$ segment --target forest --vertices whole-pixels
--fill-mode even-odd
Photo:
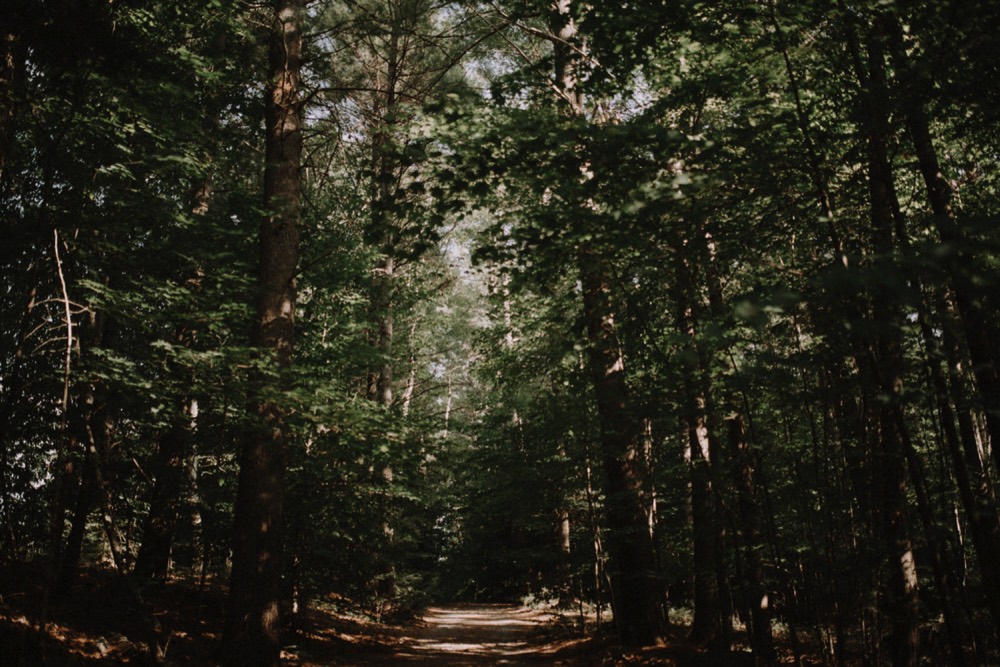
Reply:
[[[968,666],[1000,663],[1000,379],[1000,2],[980,0],[2,0],[0,21],[0,665],[189,664],[234,666],[427,664]],[[553,613],[541,629],[583,648],[561,657],[384,653],[386,638],[448,615],[439,605],[499,605],[515,614]],[[502,607],[453,607],[482,615]]]

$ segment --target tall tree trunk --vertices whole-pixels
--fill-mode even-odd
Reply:
[[[744,412],[746,405],[734,387],[724,387],[724,379],[719,381],[725,391],[722,408],[726,424],[726,437],[733,485],[737,498],[740,529],[743,540],[743,554],[747,568],[744,587],[748,594],[747,603],[750,607],[751,645],[755,662],[759,666],[772,664],[776,657],[771,626],[771,603],[765,580],[763,521],[757,490],[756,463],[747,436],[747,422]],[[696,230],[695,239],[704,267],[703,275],[707,289],[710,312],[715,323],[724,322],[728,315],[723,293],[723,283],[719,273],[716,241],[708,230],[700,226]],[[704,382],[710,387],[713,383],[711,351],[698,344]],[[729,353],[729,346],[718,352],[724,354]],[[734,361],[731,370],[739,374]],[[812,152],[812,162],[815,166],[816,153]]]
[[[377,354],[377,366],[369,373],[368,398],[388,412],[394,403],[393,387],[394,369],[393,362],[397,234],[392,216],[393,183],[396,170],[396,160],[392,155],[392,142],[398,114],[397,93],[403,58],[399,45],[404,17],[391,9],[385,71],[376,74],[376,88],[384,87],[379,103],[385,106],[375,112],[376,117],[373,140],[371,198],[372,217],[367,240],[379,249],[382,256],[373,270],[369,292],[371,342]],[[380,488],[378,511],[381,519],[383,541],[372,555],[377,561],[375,588],[380,603],[397,598],[397,576],[392,547],[395,540],[395,529],[392,517],[392,502],[394,473],[391,461],[383,458],[375,461],[377,478],[375,482]]]
[[[111,437],[112,425],[106,405],[98,405],[95,393],[91,387],[84,396],[84,403],[88,408],[84,422],[85,446],[87,450],[88,466],[99,507],[102,526],[115,569],[120,575],[127,576],[130,570],[129,555],[115,519],[111,483],[105,476],[104,469],[111,445]]]
[[[611,573],[612,601],[616,626],[622,642],[629,645],[650,645],[662,637],[666,619],[664,586],[656,570],[655,552],[647,517],[648,494],[642,468],[642,448],[640,428],[630,409],[623,352],[620,347],[608,269],[604,259],[591,248],[579,247],[576,254],[576,263],[583,294],[583,311],[589,346],[589,368],[596,399],[606,494],[605,509],[608,526],[606,541]],[[578,41],[577,27],[573,16],[573,0],[554,0],[549,14],[553,48],[556,87],[567,116],[584,117],[583,98],[576,85],[580,63],[579,49],[570,48]],[[578,202],[579,207],[587,207],[589,202]]]
[[[266,213],[261,223],[255,324],[250,341],[264,353],[273,355],[280,370],[290,367],[292,359],[296,292],[295,274],[298,261],[302,143],[301,65],[304,0],[273,0],[269,55],[269,78],[265,93],[265,145],[264,202]],[[260,391],[250,407],[249,424],[241,438],[240,470],[236,502],[232,574],[223,640],[223,664],[232,667],[277,666],[280,662],[280,615],[279,611],[283,520],[282,513],[288,432],[285,407]],[[257,383],[269,382],[263,374],[255,377]]]
[[[558,594],[558,604],[560,608],[568,608],[572,605],[574,590],[574,580],[571,557],[572,553],[571,528],[570,513],[568,509],[560,508],[556,510],[557,532],[557,542],[559,554],[556,570],[557,579],[555,589]]]
[[[607,575],[605,567],[605,554],[603,546],[602,531],[596,507],[596,495],[593,484],[593,469],[591,449],[589,443],[585,443],[584,454],[584,460],[586,479],[587,514],[593,542],[593,556],[594,594],[596,601],[596,627],[601,627],[604,604],[604,583]]]
[[[370,303],[373,344],[377,353],[378,367],[369,373],[368,398],[388,413],[394,402],[393,381],[394,305],[393,300],[395,265],[391,240],[386,240],[383,247],[385,255],[375,270],[370,291]],[[376,484],[380,490],[378,511],[381,517],[383,542],[374,550],[372,556],[378,561],[375,588],[380,603],[391,601],[397,597],[396,568],[392,551],[395,533],[392,517],[392,503],[394,472],[391,461],[385,457],[377,457],[375,464]],[[391,239],[392,234],[386,233],[387,239]],[[381,206],[376,202],[375,209]]]
[[[366,240],[381,251],[381,258],[373,269],[369,295],[371,342],[378,355],[378,366],[369,374],[368,397],[387,409],[393,402],[392,388],[393,376],[392,353],[393,340],[396,236],[391,210],[393,194],[392,187],[397,163],[391,154],[394,129],[397,122],[397,88],[402,62],[399,48],[400,18],[393,13],[389,20],[391,24],[386,62],[385,80],[381,82],[382,72],[378,72],[375,87],[384,85],[383,96],[375,112],[376,117],[372,140],[371,218]]]
[[[18,30],[23,24],[24,18],[21,14],[20,2],[13,1],[4,3],[4,7],[0,9],[0,194],[4,191],[6,182],[8,154],[14,138],[14,129],[18,105],[18,89],[21,85],[25,72],[27,48]]]
[[[959,589],[954,585],[951,574],[955,571],[948,562],[943,526],[944,522],[937,520],[928,488],[922,462],[907,433],[904,424],[901,428],[904,433],[904,449],[913,489],[917,498],[918,511],[930,552],[931,567],[937,591],[949,645],[952,655],[952,664],[956,667],[963,667],[966,663],[958,615],[953,602],[953,592]],[[901,408],[897,412],[897,420],[903,421],[903,412]]]
[[[369,294],[372,332],[371,341],[378,357],[377,367],[369,373],[367,393],[369,399],[387,409],[393,404],[393,366],[392,359],[394,336],[394,309],[393,296],[395,269],[395,262],[390,253],[394,252],[391,241],[386,241],[382,249],[386,254],[375,269]]]
[[[891,626],[890,654],[895,667],[917,667],[920,652],[918,578],[907,523],[906,465],[905,456],[908,437],[905,423],[901,416],[901,394],[903,383],[903,354],[896,295],[891,285],[876,285],[871,291],[871,317],[878,330],[857,362],[867,376],[868,396],[875,419],[875,481],[879,526],[889,582],[882,611]],[[860,84],[864,122],[863,131],[868,153],[868,177],[871,218],[870,243],[891,275],[890,259],[895,251],[894,232],[903,237],[903,227],[888,151],[887,96],[881,35],[875,31],[869,36],[867,69],[863,64],[852,26],[847,25],[848,39]]]
[[[955,409],[948,397],[961,391],[950,390],[947,379],[937,361],[942,355],[955,370],[954,382],[961,385],[962,377],[956,344],[946,325],[943,329],[945,350],[943,356],[927,316],[926,309],[919,321],[929,359],[927,363],[935,398],[942,435],[942,444],[950,460],[958,493],[969,527],[969,533],[976,552],[987,604],[993,621],[994,641],[1000,642],[1000,573],[993,565],[1000,561],[1000,523],[989,485],[988,474],[979,455],[972,415],[960,404]],[[943,303],[940,310],[946,314],[950,309]]]
[[[605,480],[608,533],[606,539],[610,559],[613,605],[616,625],[623,644],[650,645],[661,637],[665,620],[665,592],[655,567],[655,552],[649,530],[646,508],[648,501],[643,477],[640,432],[629,409],[623,353],[618,344],[608,278],[600,258],[582,253],[579,261],[588,339],[590,345],[589,366],[596,397]]]
[[[918,629],[919,613],[916,572],[905,524],[906,507],[904,453],[908,439],[899,401],[902,356],[897,325],[899,316],[889,304],[894,300],[891,292],[873,295],[873,318],[882,330],[875,342],[856,341],[855,361],[867,376],[868,404],[875,405],[873,419],[875,423],[873,473],[876,489],[874,503],[887,552],[891,583],[885,609],[893,626],[891,655],[896,665],[913,665],[918,659]],[[869,188],[872,213],[872,237],[875,250],[888,257],[893,253],[893,228],[902,233],[902,222],[886,150],[887,132],[869,72],[861,62],[861,49],[851,25],[845,25],[855,72],[863,88],[861,98],[865,121],[864,131],[868,147]],[[773,2],[769,0],[770,17],[776,31],[796,105],[800,129],[822,212],[830,225],[831,240],[843,266],[849,265],[836,225],[829,190],[820,171],[820,159],[809,130],[809,121],[800,98],[798,84],[782,34]],[[887,397],[891,404],[885,404],[880,397]],[[869,67],[875,68],[875,60],[870,60]]]
[[[954,663],[958,667],[965,664],[964,652],[959,619],[952,601],[951,569],[946,566],[945,540],[935,518],[921,459],[911,441],[902,404],[896,403],[893,407],[916,497],[919,513],[931,556],[931,564]],[[956,446],[954,421],[945,380],[940,368],[934,360],[928,364],[930,373],[934,380],[932,388],[937,390],[937,406],[941,412],[940,416],[945,440]],[[917,306],[918,319],[928,351],[937,350],[938,347],[929,323],[929,307],[923,296],[924,289],[919,279],[911,279],[910,284],[912,289],[922,294]],[[904,226],[901,222],[897,226],[899,235],[898,244],[906,256],[913,259],[913,252]],[[902,217],[901,212],[896,204],[895,215]],[[962,484],[964,480],[957,476],[958,483]],[[969,480],[965,474],[965,484]]]
[[[715,648],[728,648],[731,644],[732,600],[726,558],[726,524],[720,482],[720,457],[719,425],[714,406],[711,373],[713,352],[699,342],[699,326],[702,304],[698,303],[699,281],[703,274],[711,284],[714,278],[710,268],[711,242],[699,224],[692,232],[692,238],[679,243],[675,255],[676,312],[675,323],[678,332],[683,336],[686,355],[691,361],[683,370],[684,402],[683,418],[687,427],[687,444],[691,469],[691,517],[694,563],[694,620],[692,626],[692,639],[697,643]],[[709,305],[714,311],[722,309],[721,294],[716,284],[709,285]]]
[[[890,12],[882,12],[878,18],[879,25],[886,34],[893,60],[903,78],[903,95],[906,126],[914,148],[939,237],[948,247],[946,268],[951,279],[959,314],[963,327],[991,442],[994,463],[1000,470],[1000,374],[997,367],[996,342],[1000,337],[996,319],[990,316],[983,303],[987,296],[976,284],[969,272],[968,239],[958,223],[952,204],[952,190],[941,167],[932,137],[929,120],[921,94],[916,88],[916,78],[906,53],[902,30],[898,18]]]

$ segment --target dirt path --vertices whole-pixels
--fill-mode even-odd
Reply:
[[[582,636],[568,636],[554,627],[552,614],[510,605],[462,605],[428,609],[421,621],[395,635],[390,645],[381,643],[382,652],[355,654],[354,658],[335,660],[333,664],[349,667],[365,667],[401,665],[421,665],[457,667],[545,665],[568,667],[654,666],[663,667],[742,667],[753,664],[751,655],[740,652],[701,652],[681,642],[624,652],[612,641],[594,641]]]
[[[469,665],[509,665],[538,664],[540,660],[550,664],[560,664],[549,659],[555,650],[541,631],[551,618],[543,613],[507,605],[465,605],[453,607],[428,609],[420,624],[402,638],[401,647],[394,657],[401,663],[462,666]]]
[[[421,620],[403,627],[376,623],[369,618],[318,606],[306,610],[294,632],[289,632],[283,658],[288,667],[391,667],[395,665],[464,666],[507,665],[549,665],[565,667],[733,667],[753,664],[747,652],[704,652],[688,645],[685,628],[675,628],[664,645],[623,651],[608,626],[595,634],[592,624],[584,634],[575,627],[576,618],[510,605],[460,605],[428,609]],[[116,590],[117,575],[97,570],[84,572],[77,590],[51,607],[45,632],[38,632],[37,606],[39,573],[31,570],[0,567],[0,665],[134,665],[143,651],[145,631]],[[168,660],[173,664],[207,667],[217,664],[225,589],[216,585],[206,590],[180,581],[152,591],[164,639],[169,637]]]

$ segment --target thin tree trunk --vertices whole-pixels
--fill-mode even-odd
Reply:
[[[56,266],[61,287],[64,310],[64,323],[66,330],[66,348],[64,360],[60,422],[60,437],[66,444],[59,449],[56,455],[54,476],[55,496],[52,507],[52,522],[50,534],[50,563],[53,568],[61,557],[63,531],[68,500],[67,495],[75,471],[71,448],[72,443],[79,440],[72,440],[68,429],[70,409],[70,386],[73,351],[77,335],[71,309],[67,283],[59,249],[61,241],[57,230],[53,230],[54,242],[53,247]],[[52,575],[49,579],[51,584]]]
[[[97,491],[94,484],[93,475],[88,469],[92,466],[89,453],[85,453],[75,507],[69,533],[63,546],[58,573],[54,586],[54,592],[57,596],[65,594],[70,591],[75,583],[78,574],[87,521],[97,503]]]
[[[16,121],[18,106],[18,89],[21,85],[25,72],[25,58],[27,50],[22,37],[17,31],[24,19],[15,8],[16,3],[6,3],[6,7],[0,10],[0,193],[4,192],[7,180],[7,165],[9,153],[14,140],[14,126]]]
[[[776,36],[778,48],[782,56],[796,110],[796,118],[809,166],[809,171],[823,218],[827,223],[831,239],[841,264],[846,267],[848,262],[843,241],[838,230],[829,187],[821,169],[822,161],[820,153],[816,146],[810,130],[811,123],[802,101],[798,77],[795,72],[773,0],[767,0],[770,20]]]
[[[1000,377],[997,366],[996,343],[1000,336],[995,318],[990,317],[982,304],[986,294],[976,286],[968,272],[967,239],[957,221],[952,204],[952,190],[943,173],[933,141],[928,117],[920,94],[915,88],[915,76],[905,50],[902,30],[897,17],[888,12],[882,12],[878,19],[879,25],[886,33],[893,61],[904,79],[904,108],[906,124],[917,158],[919,170],[923,179],[938,235],[945,244],[950,245],[946,267],[952,282],[959,315],[962,322],[967,344],[991,442],[994,463],[1000,470]]]
[[[914,667],[919,660],[919,605],[916,568],[906,526],[906,482],[904,461],[907,437],[905,421],[897,418],[902,384],[902,348],[898,324],[900,316],[893,305],[894,295],[890,287],[874,286],[871,295],[871,318],[879,329],[872,339],[855,341],[855,359],[860,371],[872,428],[875,509],[889,582],[887,594],[881,597],[883,614],[891,626],[890,654],[896,667]],[[885,121],[886,106],[883,63],[878,37],[869,43],[867,68],[862,62],[861,49],[852,27],[848,21],[845,25],[850,56],[862,89],[860,97],[864,120],[863,133],[868,149],[869,192],[872,224],[870,232],[871,246],[885,264],[894,253],[893,232],[904,233],[887,150],[888,132]],[[829,218],[832,214],[825,188],[819,187],[820,201]],[[798,90],[783,42],[781,47],[796,96]],[[801,103],[798,107],[803,135],[811,148]],[[812,160],[814,179],[822,185],[818,172],[818,161]],[[837,251],[842,251],[834,228],[832,234]],[[777,26],[773,3],[769,3],[773,23]],[[845,17],[850,15],[841,0],[840,7]]]
[[[596,507],[596,501],[593,483],[593,466],[590,446],[586,443],[584,453],[585,458],[586,486],[586,496],[588,512],[588,518],[591,530],[594,550],[594,592],[596,603],[596,625],[599,630],[601,626],[604,602],[604,598],[605,560],[601,528]]]
[[[957,415],[951,404],[947,379],[935,360],[939,355],[940,350],[925,314],[920,320],[921,328],[929,358],[927,362],[928,370],[934,392],[942,436],[942,444],[949,458],[959,497],[967,518],[971,540],[978,556],[979,567],[993,624],[994,641],[1000,639],[1000,572],[992,565],[1000,561],[1000,524],[990,493],[985,472],[982,468],[973,434],[970,415],[966,412]],[[969,469],[975,471],[977,482],[973,482]],[[963,425],[956,429],[956,422]]]
[[[907,435],[904,444],[906,460],[916,497],[919,515],[928,544],[931,557],[931,567],[941,606],[945,628],[952,655],[952,664],[956,667],[963,667],[966,663],[958,616],[952,600],[952,593],[956,588],[951,580],[950,573],[954,570],[946,564],[945,541],[942,536],[941,523],[935,519],[931,500],[929,496],[923,465]],[[903,409],[897,409],[897,420],[903,421]]]
[[[111,448],[112,422],[105,405],[98,405],[94,391],[91,387],[85,392],[83,404],[88,408],[84,422],[85,444],[93,489],[98,502],[102,526],[115,569],[118,574],[118,582],[142,624],[149,663],[156,665],[163,664],[165,657],[165,647],[160,643],[161,627],[153,611],[136,589],[130,577],[130,555],[115,520],[111,486],[104,474],[104,464]]]
[[[261,223],[256,318],[250,342],[267,354],[273,354],[280,370],[290,366],[292,359],[301,201],[302,115],[300,96],[301,85],[302,23],[305,13],[304,0],[273,0],[269,56],[269,79],[265,94],[265,147],[264,202],[266,213]],[[240,470],[234,518],[235,530],[231,582],[223,640],[223,663],[230,667],[274,667],[280,664],[280,593],[284,484],[288,430],[285,407],[272,399],[258,396],[250,406],[250,423],[241,437]],[[259,374],[255,379],[259,384],[269,381]]]
[[[86,532],[86,523],[95,505],[101,501],[100,461],[94,457],[105,455],[105,428],[100,429],[96,436],[102,439],[96,442],[92,422],[107,419],[98,415],[98,409],[95,405],[95,388],[87,383],[78,383],[71,388],[70,366],[72,347],[79,355],[106,343],[107,318],[91,310],[79,325],[71,327],[67,318],[67,337],[71,340],[68,344],[63,386],[63,434],[66,442],[61,455],[65,457],[61,465],[62,479],[56,481],[59,486],[57,512],[59,525],[53,535],[55,540],[53,568],[57,562],[60,568],[53,582],[55,592],[61,594],[68,592],[77,577],[83,540]],[[77,487],[76,505],[67,542],[62,544],[62,525],[73,486]],[[60,273],[63,284],[63,297],[67,304],[66,317],[70,318],[68,292],[60,263]]]
[[[890,287],[875,286],[871,293],[872,319],[881,330],[869,343],[867,352],[858,360],[860,365],[866,365],[870,397],[882,396],[873,409],[876,427],[875,477],[878,503],[877,507],[886,567],[889,574],[888,594],[884,598],[883,613],[891,625],[890,654],[895,667],[917,667],[920,655],[918,578],[907,522],[905,449],[908,437],[905,423],[898,417],[901,399],[903,354],[898,324],[900,316],[893,305],[895,296]],[[868,42],[868,69],[861,65],[860,47],[856,45],[852,26],[847,25],[848,39],[862,91],[861,100],[865,121],[863,129],[868,150],[869,193],[871,210],[871,245],[885,263],[895,250],[893,234],[903,231],[888,152],[887,103],[881,35],[873,34]]]
[[[559,508],[556,512],[556,533],[559,558],[556,569],[557,579],[556,587],[559,595],[559,607],[568,609],[572,603],[573,587],[574,579],[571,566],[572,545],[571,536],[571,523],[569,509]]]
[[[116,571],[124,577],[130,573],[129,555],[124,546],[122,536],[114,520],[114,510],[110,486],[103,471],[109,448],[111,424],[105,406],[97,406],[95,393],[91,390],[86,393],[84,404],[89,407],[85,421],[87,457],[89,462],[89,469],[100,510],[101,522]]]
[[[760,666],[772,664],[776,657],[771,626],[771,604],[765,580],[763,524],[757,490],[754,458],[746,434],[745,405],[734,388],[726,390],[723,408],[726,418],[731,472],[739,509],[739,523],[742,527],[743,551],[748,570],[744,585],[749,594],[751,642],[755,663]],[[724,299],[722,282],[718,273],[717,246],[710,232],[699,227],[695,234],[704,266],[703,274],[707,288],[710,311],[715,321],[723,321],[728,312]],[[708,357],[709,352],[698,345],[705,384],[712,385],[711,361]],[[739,373],[733,361],[733,372]]]
[[[175,424],[160,435],[157,471],[149,511],[144,524],[143,537],[134,572],[139,577],[165,580],[169,573],[172,545],[180,507],[180,501],[189,433],[187,424]]]
[[[188,482],[188,495],[187,499],[188,517],[191,525],[192,535],[193,567],[198,568],[199,580],[204,583],[207,572],[207,551],[204,541],[203,519],[201,508],[201,498],[199,484],[199,455],[197,443],[193,442],[188,455],[186,471]],[[197,419],[198,402],[192,402],[192,419]]]
[[[698,342],[698,316],[694,297],[695,273],[685,254],[676,251],[676,328],[684,337],[687,356],[693,361],[683,369],[685,402],[683,417],[686,427],[690,467],[690,501],[694,570],[693,583],[694,617],[691,634],[692,640],[698,644],[715,648],[728,648],[731,643],[730,598],[723,555],[725,548],[723,517],[716,470],[719,447],[716,434],[713,430],[709,353]],[[695,244],[684,244],[685,251],[695,248]]]
[[[393,367],[392,360],[394,332],[393,302],[392,293],[394,288],[395,262],[391,256],[385,256],[375,270],[370,295],[371,318],[374,329],[372,341],[379,358],[378,367],[370,373],[368,384],[368,398],[387,409],[393,402]],[[392,252],[389,241],[383,251],[387,253]]]
[[[178,519],[182,504],[182,490],[194,446],[193,435],[197,413],[197,400],[186,395],[182,400],[177,401],[176,412],[171,418],[171,424],[159,435],[155,471],[155,479],[149,510],[143,527],[142,540],[134,572],[139,577],[167,580],[171,564],[171,553]],[[212,198],[211,174],[196,179],[191,189],[191,211],[196,216],[204,216],[210,209]],[[178,345],[188,349],[193,345],[193,336],[185,323],[177,328],[175,338]],[[200,291],[204,271],[198,266],[185,284],[191,290]]]
[[[689,387],[688,408],[685,420],[691,469],[691,510],[694,568],[694,616],[691,633],[692,641],[700,645],[719,647],[728,643],[724,626],[725,621],[717,574],[718,546],[714,498],[710,469],[710,448],[704,396],[692,395],[694,389]]]
[[[764,546],[762,523],[756,497],[753,462],[746,436],[745,424],[740,405],[734,400],[729,403],[733,410],[727,420],[729,445],[734,461],[733,472],[735,485],[738,493],[744,540],[744,551],[749,571],[746,585],[750,595],[748,602],[750,606],[751,644],[756,666],[772,665],[776,657],[771,626],[771,603],[765,583],[763,550]]]

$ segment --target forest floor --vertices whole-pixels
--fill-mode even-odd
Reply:
[[[486,665],[556,665],[578,667],[653,665],[683,667],[752,665],[748,652],[704,652],[685,643],[681,627],[673,639],[660,646],[630,652],[619,648],[608,625],[598,632],[591,624],[581,631],[575,616],[509,605],[465,605],[429,607],[420,618],[402,625],[381,624],[363,616],[317,606],[295,617],[282,655],[287,664],[295,667],[424,665],[460,667]],[[145,611],[138,611],[116,575],[103,571],[84,571],[73,592],[44,604],[43,588],[44,572],[37,568],[0,564],[0,667],[47,665],[148,665],[146,645],[155,618],[154,636],[165,651],[164,665],[216,665],[225,595],[223,586],[177,581],[143,591]]]
[[[331,663],[301,661],[302,666],[334,664],[352,667],[366,667],[380,665],[417,665],[467,667],[494,665],[548,665],[568,667],[629,666],[647,665],[693,667],[752,665],[749,654],[732,652],[703,652],[686,645],[682,640],[641,650],[625,651],[618,646],[609,632],[581,632],[567,616],[555,612],[509,605],[464,604],[429,608],[419,621],[396,629],[383,636],[379,650],[362,650],[353,655],[343,653]]]

